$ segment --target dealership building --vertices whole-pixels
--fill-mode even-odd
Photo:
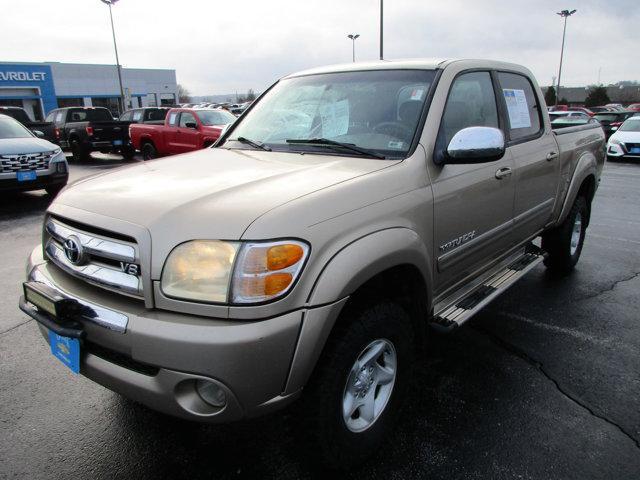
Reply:
[[[56,108],[74,106],[94,106],[107,107],[117,115],[120,96],[120,89],[116,65],[76,64],[52,62],[32,63],[0,62],[0,105],[23,107],[34,120],[42,120],[48,112]],[[178,94],[175,70],[159,69],[122,68],[122,79],[126,108],[133,108],[147,106],[172,105],[177,102]]]

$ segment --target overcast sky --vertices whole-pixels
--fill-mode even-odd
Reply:
[[[195,94],[220,94],[249,89],[262,90],[282,75],[308,67],[351,61],[351,41],[345,37],[349,32],[362,35],[356,42],[356,60],[372,60],[378,57],[379,0],[120,0],[113,8],[121,64],[126,67],[171,68],[177,71],[178,81]],[[489,58],[521,63],[532,69],[540,84],[547,85],[557,73],[562,33],[562,19],[554,13],[564,9],[579,9],[569,20],[562,85],[574,86],[597,82],[599,68],[603,83],[640,79],[640,0],[385,0],[385,59],[425,57],[450,58]],[[0,49],[0,61],[52,61],[86,63],[115,63],[107,7],[98,0],[0,0],[3,7]]]

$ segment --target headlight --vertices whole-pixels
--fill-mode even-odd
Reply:
[[[169,296],[183,299],[219,303],[226,303],[228,298],[229,283],[232,269],[238,248],[238,244],[229,242],[200,240],[183,243],[174,248],[167,260],[164,267],[161,280],[162,291]]]
[[[621,145],[622,142],[619,139],[615,138],[610,138],[609,141],[610,144],[615,145]]]
[[[164,266],[161,281],[162,291],[168,296],[181,299],[217,303],[234,303],[238,304],[261,303],[284,295],[291,289],[301,271],[309,251],[307,244],[294,240],[289,240],[270,242],[249,242],[245,243],[203,240],[197,240],[184,243],[176,247],[171,253]]]

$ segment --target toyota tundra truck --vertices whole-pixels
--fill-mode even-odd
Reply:
[[[428,60],[361,63],[309,70],[279,79],[226,131],[214,147],[145,164],[131,166],[80,181],[60,192],[44,218],[43,241],[29,257],[20,309],[35,320],[53,355],[70,370],[163,413],[201,422],[228,422],[272,412],[298,400],[302,437],[319,463],[338,468],[361,463],[386,438],[396,422],[415,361],[430,331],[454,332],[540,262],[559,274],[569,274],[580,257],[604,161],[604,134],[597,122],[552,130],[542,94],[530,70],[514,64],[482,60]]]

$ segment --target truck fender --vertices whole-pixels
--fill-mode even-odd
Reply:
[[[585,152],[578,161],[573,173],[561,211],[557,221],[555,225],[561,224],[567,217],[572,207],[584,181],[591,174],[595,179],[597,175],[597,162],[595,156],[589,152]]]
[[[407,228],[391,228],[370,234],[351,243],[334,255],[320,274],[310,294],[308,303],[318,307],[310,307],[305,313],[284,394],[290,394],[302,389],[307,382],[320,356],[334,325],[347,301],[349,296],[370,279],[392,267],[409,264],[418,267],[428,291],[432,279],[428,252],[425,244],[416,232]]]
[[[425,243],[415,231],[403,227],[382,230],[369,234],[347,245],[331,258],[318,277],[308,299],[308,305],[318,305],[330,303],[350,295],[356,291],[359,287],[376,275],[392,267],[403,265],[412,265],[418,268],[427,286],[430,284],[431,274],[429,255]]]

